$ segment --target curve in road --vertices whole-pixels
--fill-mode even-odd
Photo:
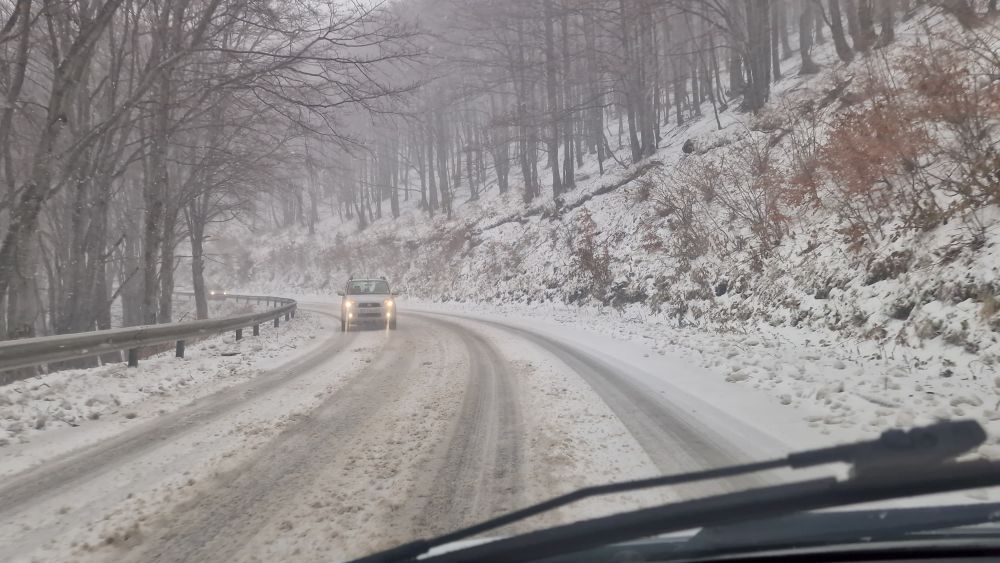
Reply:
[[[90,480],[154,451],[210,420],[224,418],[227,413],[314,370],[362,338],[378,340],[377,355],[319,403],[255,451],[244,454],[234,468],[198,483],[183,502],[166,505],[143,523],[142,537],[129,544],[91,552],[89,558],[145,561],[251,560],[295,558],[320,560],[367,553],[417,538],[448,532],[541,499],[527,496],[524,465],[541,462],[528,457],[526,442],[537,429],[527,427],[521,403],[533,382],[510,343],[521,341],[561,364],[559,371],[577,375],[604,404],[661,472],[668,473],[740,462],[722,438],[700,427],[694,418],[644,386],[620,367],[576,345],[505,323],[436,313],[412,312],[401,318],[398,331],[329,333],[321,347],[271,374],[209,396],[183,409],[7,481],[0,488],[0,521],[11,521],[27,505],[85,487]],[[29,533],[24,545],[37,544],[59,530],[40,528]],[[714,484],[709,489],[687,488],[680,497],[719,491]],[[726,489],[757,483],[742,480],[728,483]],[[301,304],[302,309],[329,314],[315,305]]]

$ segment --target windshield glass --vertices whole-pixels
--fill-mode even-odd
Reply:
[[[380,280],[353,280],[348,284],[347,293],[349,295],[380,294],[387,294],[390,292],[388,282]]]
[[[0,0],[0,561],[342,561],[432,537],[463,542],[506,537],[711,497],[782,486],[875,473],[949,481],[931,469],[970,471],[963,461],[1000,462],[1000,0]],[[951,434],[927,442],[952,444],[957,451],[791,467],[772,465],[794,453],[875,440],[884,433],[973,420],[986,436],[961,447]],[[920,487],[838,489],[817,508],[779,499],[794,512],[865,509],[876,491],[880,510],[997,503],[1000,490],[984,488],[916,495]],[[824,540],[805,520],[789,519],[769,533],[690,522],[707,545],[800,544]],[[533,506],[588,488],[717,469],[721,478],[613,491],[533,512]],[[864,515],[857,538],[852,523],[833,522],[850,542],[885,524]],[[513,519],[465,534],[455,532],[503,515]],[[747,474],[731,468],[753,461],[771,468]],[[726,522],[759,516],[743,505]]]

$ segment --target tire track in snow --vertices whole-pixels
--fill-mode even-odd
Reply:
[[[668,399],[661,398],[619,368],[588,353],[583,349],[522,328],[498,322],[443,313],[430,313],[435,317],[452,317],[493,327],[534,343],[554,356],[587,382],[621,421],[662,472],[668,474],[736,464],[745,461],[733,453],[722,437],[698,427],[696,418],[670,404]],[[683,499],[723,490],[739,490],[762,483],[761,477],[749,476],[676,488]]]
[[[70,489],[81,486],[89,480],[136,459],[190,431],[241,408],[245,402],[250,401],[294,380],[321,365],[350,346],[354,338],[344,338],[338,333],[331,333],[324,345],[290,363],[268,371],[251,380],[198,399],[188,406],[145,423],[116,437],[48,461],[43,465],[12,476],[0,485],[0,520],[10,519],[25,506],[66,493]],[[336,318],[333,314],[309,307],[310,312]]]
[[[169,514],[161,515],[152,534],[133,552],[127,553],[127,560],[148,562],[157,561],[217,561],[234,559],[280,508],[292,505],[298,492],[309,489],[326,467],[334,466],[347,452],[338,447],[354,435],[364,433],[369,421],[394,396],[403,393],[404,389],[396,383],[396,375],[413,367],[415,356],[403,346],[400,338],[389,338],[378,359],[336,391],[324,403],[293,425],[287,428],[235,470],[206,482],[199,496],[174,508]],[[350,333],[336,332],[349,342]]]
[[[421,534],[439,535],[514,509],[522,487],[523,424],[513,377],[508,369],[507,363],[494,346],[481,336],[455,323],[422,315],[410,313],[448,330],[462,341],[470,358],[461,412],[449,428],[449,437],[440,443],[435,456],[438,461],[438,470],[429,473],[433,478],[428,487],[429,494],[423,507],[417,528]]]
[[[379,358],[301,421],[287,429],[229,474],[203,483],[199,496],[151,522],[145,540],[125,557],[133,561],[269,560],[286,559],[329,560],[385,548],[408,539],[448,531],[512,509],[521,485],[522,428],[513,379],[497,350],[483,338],[447,321],[408,315],[398,331],[386,332],[389,341]]]

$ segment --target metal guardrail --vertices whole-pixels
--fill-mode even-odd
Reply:
[[[183,358],[185,341],[211,336],[233,330],[237,340],[242,339],[243,328],[252,327],[254,336],[259,335],[259,326],[270,321],[277,328],[283,316],[286,321],[295,316],[297,305],[295,300],[269,296],[227,294],[226,299],[246,300],[274,304],[275,308],[261,312],[245,314],[218,319],[210,319],[155,325],[151,325],[32,338],[0,342],[0,386],[23,378],[2,371],[100,355],[127,350],[129,367],[138,366],[139,352],[142,348],[172,342],[176,343],[176,355]],[[177,292],[178,295],[192,296],[190,292]]]

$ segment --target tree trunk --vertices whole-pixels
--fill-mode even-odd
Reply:
[[[586,53],[589,93],[590,98],[588,102],[590,108],[587,112],[590,137],[588,143],[596,153],[600,172],[603,176],[604,167],[603,163],[606,158],[604,138],[604,107],[605,95],[601,87],[597,59],[597,43],[594,30],[594,18],[591,10],[585,10],[583,25],[586,48]]]
[[[398,133],[394,130],[391,140],[390,138],[389,157],[386,166],[390,167],[387,174],[389,177],[390,203],[390,208],[393,219],[399,218],[400,214],[399,185],[398,187]]]
[[[428,115],[428,122],[426,139],[427,161],[429,204],[430,215],[433,216],[434,212],[438,209],[438,193],[436,187],[434,153],[434,130]]]
[[[552,177],[552,189],[553,197],[556,201],[560,200],[563,189],[559,168],[559,155],[558,151],[560,139],[559,132],[560,113],[558,105],[556,85],[557,62],[555,51],[553,18],[555,17],[552,6],[552,0],[544,0],[545,65],[548,133],[546,139],[548,164]]]
[[[728,7],[733,19],[732,29],[730,29],[729,64],[728,72],[729,76],[729,97],[735,97],[745,94],[746,85],[744,67],[744,55],[747,51],[744,39],[744,31],[746,24],[744,14],[744,3],[737,0],[730,0]],[[676,60],[676,57],[671,57]]]
[[[32,0],[17,0],[12,17],[16,14],[19,19],[14,23],[17,27],[16,35],[18,39],[14,56],[10,58],[5,57],[5,63],[13,68],[13,75],[8,75],[6,71],[4,78],[8,81],[6,102],[0,115],[0,160],[3,164],[3,175],[6,185],[6,192],[13,194],[16,182],[10,136],[14,115],[24,82],[28,63],[32,18],[31,12]],[[0,199],[3,199],[4,192],[0,190]],[[0,299],[4,295],[0,291]]]
[[[470,193],[470,200],[479,200],[479,189],[475,172],[475,151],[474,147],[477,141],[473,132],[475,128],[472,124],[466,125],[466,173],[468,181]]]
[[[853,51],[847,41],[843,27],[841,10],[840,5],[840,0],[828,0],[831,23],[831,32],[838,56],[844,63],[850,63],[854,57]]]
[[[636,59],[637,79],[636,89],[637,107],[637,116],[641,141],[641,154],[643,158],[650,156],[655,153],[657,146],[655,130],[655,116],[652,112],[650,78],[654,73],[650,70],[651,54],[656,48],[653,31],[653,15],[649,0],[642,0],[639,4],[639,34],[635,44],[634,54]]]
[[[674,81],[673,82],[675,113],[676,124],[679,126],[684,123],[684,100],[687,92],[686,81],[685,63],[683,57],[677,56],[671,57]]]
[[[438,164],[439,188],[441,196],[441,202],[442,208],[448,218],[451,218],[452,210],[452,194],[448,180],[448,169],[447,138],[443,118],[443,112],[439,110],[435,113],[437,125],[438,141],[437,156]]]
[[[779,1],[771,3],[772,12],[771,15],[771,65],[773,73],[773,79],[776,82],[782,78],[780,66],[781,61],[780,52],[780,32],[781,18],[780,11],[783,11],[783,2]]]
[[[422,209],[428,209],[426,169],[424,160],[425,156],[424,143],[416,141],[416,137],[420,135],[419,131],[414,137],[414,159],[416,162],[420,183],[420,192],[421,196],[419,206]]]
[[[563,146],[564,153],[562,181],[564,190],[571,190],[575,185],[574,154],[573,137],[573,121],[574,113],[570,110],[572,97],[571,88],[571,67],[569,41],[569,21],[568,10],[563,5],[561,15],[562,59],[563,105],[562,116]]]
[[[143,257],[141,236],[142,226],[130,227],[124,239],[124,259],[119,274],[120,293],[122,301],[123,325],[127,327],[140,325],[144,323],[143,295],[142,286],[143,278],[141,274]]]
[[[493,125],[490,140],[491,153],[493,158],[498,185],[498,189],[500,193],[505,193],[509,190],[508,176],[509,178],[510,160],[509,149],[510,143],[508,139],[509,131],[509,126],[505,123],[500,122]],[[490,98],[491,104],[491,115],[495,121],[500,118],[495,97],[491,94]],[[503,107],[506,108],[506,103],[503,103]]]
[[[729,61],[729,97],[735,97],[743,94],[745,86],[744,74],[741,54],[735,50],[731,50]]]
[[[620,28],[623,52],[623,64],[625,76],[625,96],[626,115],[628,123],[631,154],[633,164],[642,158],[642,149],[638,136],[635,106],[638,102],[638,70],[635,58],[633,54],[629,31],[630,23],[626,0],[619,0],[619,7],[621,19],[621,24]]]
[[[189,207],[186,215],[190,237],[192,256],[192,283],[195,299],[197,319],[207,319],[209,315],[204,274],[204,234],[205,224],[203,215],[200,211],[198,202],[193,202]]]
[[[815,44],[819,45],[823,45],[826,41],[823,30],[825,23],[822,11],[822,6],[819,6],[820,9],[813,9],[812,11],[814,19],[814,24]],[[813,0],[815,3],[821,0]]]
[[[143,324],[154,324],[158,322],[158,301],[160,285],[158,275],[159,253],[162,249],[163,237],[163,224],[166,211],[166,200],[169,182],[168,163],[170,108],[171,104],[171,81],[168,73],[164,73],[159,82],[159,88],[152,126],[152,145],[150,149],[148,173],[144,186],[143,280]]]
[[[663,44],[668,41],[668,37],[660,31],[654,23],[651,27],[653,38],[652,63],[653,75],[652,79],[653,87],[652,99],[653,101],[652,113],[651,117],[654,124],[654,134],[656,147],[662,140],[662,136],[661,125],[663,118],[664,71],[662,61],[664,57],[661,54]],[[669,98],[666,103],[669,104]]]
[[[164,227],[161,245],[160,285],[158,322],[163,323],[172,322],[172,305],[173,301],[176,240],[176,226],[179,211],[175,205],[169,205],[164,217]]]
[[[877,48],[884,47],[892,43],[895,39],[894,24],[895,0],[880,0],[879,4],[880,30],[880,34],[878,38]]]
[[[517,122],[519,129],[519,155],[524,186],[523,201],[528,204],[538,195],[536,145],[536,131],[534,125],[529,122],[528,112],[530,99],[533,93],[528,84],[526,59],[524,46],[526,41],[523,18],[516,18],[517,44],[515,51],[515,65],[512,72],[516,85]]]
[[[102,264],[102,268],[95,285],[95,325],[98,330],[107,330],[112,328],[111,315],[111,306],[112,302],[109,284],[109,270],[106,264]],[[103,355],[101,361],[107,361]],[[119,354],[115,351],[114,355]]]
[[[770,54],[769,11],[770,0],[753,0],[748,7],[746,16],[749,53],[749,61],[748,86],[744,97],[743,108],[750,111],[756,111],[763,107],[769,99],[770,89]]]
[[[801,64],[799,75],[805,75],[814,74],[819,71],[819,67],[813,60],[811,56],[813,31],[812,25],[815,20],[814,13],[814,5],[813,0],[802,0],[802,4],[803,10],[799,22],[799,32]]]
[[[7,330],[6,338],[11,339],[31,338],[37,335],[36,328],[41,314],[38,298],[37,266],[38,244],[36,237],[30,237],[26,242],[24,251],[8,291]]]
[[[790,4],[784,1],[774,2],[778,6],[779,20],[778,26],[780,31],[781,49],[781,60],[787,60],[793,56],[793,50],[790,44],[788,28],[789,28],[788,19],[788,9]]]
[[[848,32],[851,38],[851,42],[853,50],[857,51],[861,35],[861,32],[858,20],[858,13],[857,0],[843,0],[843,12],[845,13],[848,27]]]
[[[873,0],[857,0],[858,11],[857,22],[858,20],[859,35],[855,39],[854,46],[856,50],[863,52],[869,51],[875,44],[877,37],[874,29],[873,12]]]

